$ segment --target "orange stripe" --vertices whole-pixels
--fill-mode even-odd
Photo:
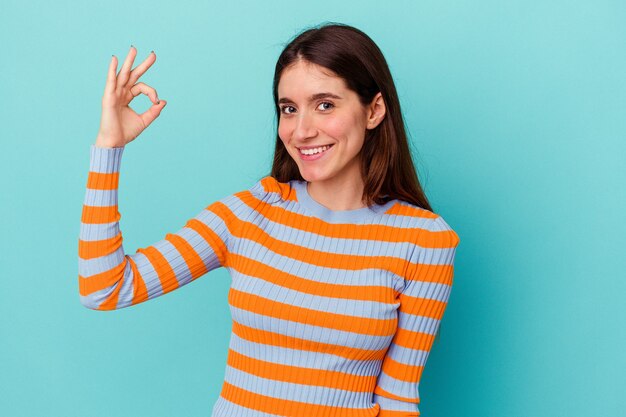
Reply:
[[[86,260],[108,255],[114,253],[122,244],[122,236],[120,232],[115,236],[108,239],[89,241],[79,239],[78,248],[79,257]]]
[[[181,286],[172,267],[162,253],[152,245],[148,247],[138,249],[136,253],[142,253],[149,260],[156,272],[160,281],[164,294],[176,289]],[[192,280],[197,278],[207,273],[207,268],[199,254],[195,250],[183,237],[172,233],[167,233],[165,237],[178,251],[185,261],[190,271]],[[194,230],[198,233],[208,242],[212,249],[216,254],[221,264],[225,264],[225,255],[227,251],[226,245],[212,229],[202,222],[196,219],[190,219],[184,226]],[[224,209],[230,213],[229,209],[221,203],[217,204],[215,203],[206,208],[212,210],[222,218]]]
[[[449,265],[443,264],[439,265],[421,264],[413,263],[409,262],[406,271],[405,279],[410,280],[429,282],[452,285],[453,281],[453,274],[454,266],[450,264]]]
[[[273,252],[290,258],[294,260],[308,263],[314,265],[338,269],[357,270],[368,268],[373,268],[384,269],[393,272],[398,275],[402,275],[404,271],[407,261],[398,257],[384,256],[342,254],[329,251],[313,249],[298,244],[286,242],[273,237],[256,225],[242,221],[244,225],[235,228],[237,237],[253,241]]]
[[[244,292],[231,288],[229,292],[228,299],[231,306],[269,317],[296,322],[306,325],[315,326],[373,336],[392,336],[397,328],[397,319],[380,319],[333,313],[286,304],[256,295]]]
[[[81,218],[81,222],[87,224],[97,224],[110,223],[121,220],[121,214],[119,213],[117,205],[107,206],[91,206],[83,204],[82,214]]]
[[[275,178],[270,176],[267,176],[260,180],[265,192],[269,193],[273,192],[278,193],[282,196],[284,200],[293,201],[297,201],[295,189],[291,188],[288,183],[284,183],[278,182]]]
[[[383,410],[382,407],[376,417],[419,417],[421,413],[417,412],[398,411],[388,410]]]
[[[137,249],[137,253],[142,253],[147,258],[154,268],[161,283],[163,294],[170,292],[180,287],[180,285],[173,269],[161,252],[157,250],[154,246],[149,246],[149,247]]]
[[[270,193],[277,193],[282,196],[283,200],[292,201],[297,201],[297,194],[295,189],[290,187],[288,183],[284,183],[280,182],[275,178],[271,176],[267,176],[261,179],[261,183],[265,192]],[[438,215],[425,209],[419,207],[409,206],[405,204],[395,204],[385,211],[385,214],[401,215],[413,217],[430,218],[434,219],[438,217]]]
[[[229,349],[227,360],[227,364],[232,367],[259,377],[271,380],[292,383],[361,392],[372,392],[376,383],[377,375],[370,376],[356,375],[335,371],[301,367],[268,362],[249,357]]]
[[[304,292],[310,295],[329,297],[340,299],[369,301],[389,303],[397,303],[394,289],[383,285],[358,285],[360,286],[318,282],[306,278],[302,278],[275,268],[251,258],[232,253],[230,254],[231,260],[231,267],[238,272],[246,275],[250,275],[276,285],[282,287]]]
[[[271,251],[297,261],[305,262],[313,265],[338,269],[358,270],[369,268],[375,268],[389,271],[399,276],[404,275],[406,260],[399,258],[387,256],[373,256],[342,254],[312,249],[302,246],[282,241],[271,236],[255,224],[241,221],[235,217],[235,221],[239,221],[242,225],[234,228],[237,232],[237,237],[253,241],[264,246]],[[233,261],[229,265],[237,269],[253,260],[232,254]],[[293,281],[294,277],[290,276],[279,285],[289,286],[287,281]],[[254,267],[255,271],[259,269],[269,269],[258,263]],[[354,287],[346,286],[347,291],[354,292]],[[272,270],[272,275],[278,274],[279,270]],[[337,290],[337,286],[333,286],[332,291]],[[373,289],[372,293],[381,294]],[[240,272],[248,272],[244,270]]]
[[[432,318],[437,320],[441,319],[447,303],[437,300],[418,297],[412,297],[405,294],[400,294],[401,303],[398,311],[405,313]]]
[[[88,171],[87,188],[91,189],[100,190],[113,190],[118,188],[119,180],[119,172],[109,173],[100,173],[92,171]]]
[[[191,278],[193,280],[207,273],[207,268],[199,254],[194,249],[184,238],[175,234],[169,233],[166,234],[166,238],[179,252],[185,261],[190,270]]]
[[[433,219],[439,217],[437,214],[425,209],[418,207],[410,206],[406,204],[396,204],[391,207],[385,212],[386,214],[407,216],[410,217],[426,218]]]
[[[423,370],[423,366],[417,365],[409,365],[398,362],[392,359],[390,356],[386,356],[383,362],[381,370],[386,374],[398,380],[414,383],[419,381]]]
[[[224,381],[221,393],[220,395],[227,400],[236,404],[262,412],[280,415],[299,416],[322,416],[331,415],[334,417],[351,417],[360,411],[353,408],[340,407],[314,404],[276,398],[259,394],[243,389]],[[377,407],[371,407],[370,412],[372,417],[376,416]],[[363,409],[362,413],[366,413],[368,409]]]
[[[120,280],[120,277],[122,277],[125,266],[125,260],[118,265],[104,272],[87,277],[79,276],[79,291],[80,295],[85,296],[89,295],[95,292],[111,286]]]
[[[426,333],[412,331],[398,326],[396,333],[392,341],[392,344],[396,344],[409,349],[417,349],[426,351],[430,350],[430,346],[431,347],[434,340],[434,335]]]
[[[130,262],[131,268],[133,275],[133,297],[132,304],[138,304],[145,301],[149,298],[146,285],[141,274],[138,269],[136,263],[132,258],[128,257],[128,261]]]
[[[151,262],[160,280],[164,294],[179,287],[178,281],[171,266],[163,255],[152,245],[143,249],[138,249],[136,253],[143,253]],[[122,280],[125,262],[108,271],[86,278],[79,275],[79,291],[81,295],[87,295],[108,287]],[[207,272],[206,266],[200,256],[188,242],[180,236],[169,232],[165,238],[174,245],[185,261],[191,272],[192,279],[196,279]],[[121,247],[123,239],[121,232],[113,238],[91,241],[86,241],[79,239],[79,257],[88,260],[111,254]],[[197,231],[211,246],[218,256],[221,263],[225,263],[226,246],[215,232],[203,223],[195,219],[190,219],[185,226]],[[116,206],[97,207],[83,205],[83,223],[106,223],[119,220],[119,213]],[[126,259],[130,260],[134,277],[133,284],[134,288],[133,305],[148,299],[147,289],[135,263],[127,254]],[[224,212],[232,214],[228,208],[221,203],[206,207],[224,218]],[[101,309],[107,308],[115,303],[119,294],[120,286],[118,286],[104,303]]]
[[[190,219],[184,226],[193,230],[203,237],[206,242],[211,246],[212,251],[216,254],[221,265],[224,266],[226,265],[226,257],[227,249],[226,245],[220,238],[215,231],[208,226],[204,223],[200,221],[195,219]]]
[[[103,302],[98,306],[98,310],[115,310],[117,306],[120,292],[125,280],[123,276],[120,280],[116,285],[114,289],[104,302]]]
[[[395,229],[391,236],[384,236],[392,242],[414,241],[410,238],[415,236],[417,230],[425,240],[423,244],[420,240],[419,245],[425,247],[441,248],[451,246],[450,242],[458,241],[458,236],[453,230],[437,231],[430,231],[418,228],[402,228],[384,225],[364,224],[329,224],[320,219],[291,212],[280,207],[273,206],[258,199],[250,191],[246,190],[236,193],[238,197],[253,209],[275,222],[292,227],[297,227],[302,230],[314,233],[320,233],[320,225],[327,226],[331,234],[325,235],[332,237],[363,239],[367,238],[368,233],[348,236],[337,235],[338,230],[361,233],[370,229],[370,235],[384,235],[384,229]],[[418,218],[426,218],[434,220],[441,216],[423,208],[411,206],[402,202],[398,202],[385,211],[385,214],[394,215],[400,215]],[[273,192],[281,194],[284,200],[297,201],[296,189],[291,189],[287,183],[281,183],[271,176],[266,176],[261,182],[266,192]],[[306,224],[312,226],[305,229],[301,228]],[[381,236],[377,236],[379,240]]]
[[[406,402],[419,404],[420,400],[419,398],[410,398],[398,396],[387,391],[386,391],[379,386],[377,385],[375,388],[374,393],[389,398],[401,401],[405,401]]]
[[[416,243],[423,248],[449,248],[456,247],[459,241],[459,237],[453,230],[431,231],[424,229],[411,229],[418,232]]]
[[[364,224],[328,223],[318,218],[293,212],[281,207],[271,205],[259,199],[249,191],[243,191],[236,194],[240,199],[253,210],[273,222],[310,233],[335,238],[366,240],[375,240],[383,242],[413,242],[425,247],[442,248],[450,246],[450,242],[455,240],[456,234],[453,230],[439,231],[430,231],[418,228],[404,228],[379,224]],[[246,227],[252,223],[246,223]]]
[[[331,354],[353,360],[378,360],[383,359],[387,349],[373,350],[364,349],[303,339],[263,330],[258,329],[243,325],[233,320],[232,330],[234,334],[250,342],[299,350],[305,350],[314,352]]]

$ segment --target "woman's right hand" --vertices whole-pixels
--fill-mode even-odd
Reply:
[[[120,71],[116,77],[117,57],[113,56],[110,63],[102,103],[102,111],[100,127],[95,145],[101,147],[122,147],[133,140],[157,118],[166,104],[166,100],[159,100],[156,90],[142,82],[136,82],[156,60],[156,56],[153,51],[141,64],[131,71],[132,64],[136,55],[136,50],[132,45]],[[133,98],[143,93],[149,97],[153,104],[148,110],[141,114],[137,114],[129,105]]]

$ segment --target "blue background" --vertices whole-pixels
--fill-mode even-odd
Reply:
[[[305,27],[330,20],[354,25],[369,34],[383,50],[395,79],[422,182],[434,208],[459,234],[454,287],[441,329],[422,378],[420,410],[425,417],[619,416],[626,410],[626,309],[623,302],[626,295],[626,186],[626,3],[622,1],[475,1],[154,2],[3,1],[0,13],[0,113],[1,165],[0,413],[4,416],[114,417],[135,416],[209,416],[223,381],[230,325],[226,296],[230,279],[225,269],[215,270],[181,289],[138,306],[111,312],[96,312],[81,306],[78,295],[77,244],[91,146],[99,128],[101,98],[111,53],[122,62],[131,43],[138,47],[137,66],[154,48],[158,60],[140,80],[154,87],[168,103],[160,117],[124,151],[120,182],[120,209],[125,251],[132,253],[161,239],[213,201],[246,188],[269,171],[275,134],[271,84],[275,62],[285,42]],[[131,103],[137,112],[151,105],[142,95]]]

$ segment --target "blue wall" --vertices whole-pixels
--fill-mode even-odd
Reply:
[[[434,209],[460,234],[452,296],[421,382],[423,417],[619,416],[626,410],[626,334],[624,298],[626,294],[626,163],[626,4],[622,1],[461,1],[173,2],[22,2],[4,0],[0,14],[0,115],[1,165],[0,414],[8,416],[102,417],[147,416],[208,417],[221,388],[231,322],[226,298],[230,278],[223,268],[152,302],[113,312],[89,311],[78,302],[77,243],[91,144],[95,141],[100,119],[100,102],[111,53],[123,60],[131,43],[138,47],[137,65],[154,48],[158,60],[142,78],[169,103],[159,118],[124,151],[120,184],[121,226],[127,253],[152,244],[178,228],[201,208],[228,194],[248,188],[257,178],[269,172],[275,133],[270,81],[281,46],[303,27],[331,20],[351,24],[367,32],[384,51],[396,82],[423,183]],[[132,102],[137,112],[149,108],[145,95]]]

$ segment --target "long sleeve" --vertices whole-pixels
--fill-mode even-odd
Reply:
[[[398,320],[397,330],[384,359],[374,392],[373,400],[381,405],[378,417],[416,417],[420,415],[418,405],[420,401],[419,390],[420,379],[449,299],[453,280],[453,265],[456,249],[460,240],[458,236],[447,224],[441,216],[436,216],[427,228],[419,230],[416,244],[410,256],[406,274],[404,288],[399,295]]]
[[[181,287],[212,270],[225,265],[230,232],[226,220],[231,217],[229,209],[220,201],[211,204],[190,220],[176,233],[167,233],[165,238],[148,247],[138,249],[135,254],[125,254],[122,243],[123,239],[119,224],[121,216],[118,210],[118,188],[120,164],[124,147],[104,148],[90,145],[90,163],[81,221],[78,245],[78,281],[80,301],[85,307],[96,310],[110,310],[119,309],[150,300]]]

